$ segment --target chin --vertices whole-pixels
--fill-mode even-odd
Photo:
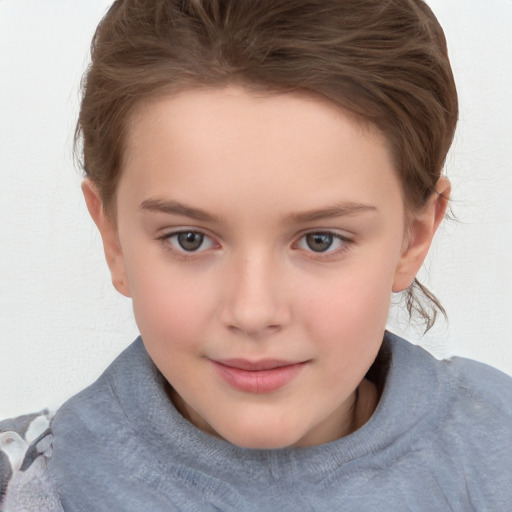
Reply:
[[[241,448],[266,450],[269,449],[278,449],[298,445],[303,437],[290,435],[290,431],[285,427],[281,427],[275,431],[271,429],[255,429],[255,432],[246,429],[239,431],[230,431],[220,436],[225,440]]]
[[[248,449],[263,450],[280,449],[289,447],[295,444],[288,440],[278,439],[272,438],[268,436],[262,439],[261,437],[249,438],[245,435],[233,440],[227,439],[230,442],[238,447]]]

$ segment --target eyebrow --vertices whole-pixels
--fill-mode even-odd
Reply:
[[[206,211],[198,208],[186,205],[177,201],[152,198],[142,202],[140,206],[143,210],[187,217],[196,220],[204,222],[221,222],[221,218]],[[341,203],[329,207],[291,214],[287,216],[290,221],[296,223],[308,222],[338,217],[377,210],[376,206],[360,203]]]
[[[143,210],[187,217],[196,220],[204,222],[220,222],[220,218],[218,216],[211,214],[204,210],[194,207],[189,206],[179,202],[171,200],[165,200],[157,198],[152,198],[142,202],[140,206]]]
[[[303,222],[308,222],[356,214],[371,211],[377,211],[376,206],[360,203],[340,203],[332,206],[320,209],[297,213],[293,213],[289,217],[291,221],[300,223]]]

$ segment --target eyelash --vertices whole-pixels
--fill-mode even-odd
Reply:
[[[187,251],[186,249],[177,247],[179,243],[178,241],[175,247],[171,240],[177,238],[181,235],[187,235],[191,234],[195,235],[199,235],[203,238],[199,247],[200,248],[207,239],[212,247],[213,246],[217,245],[212,238],[200,230],[192,229],[183,229],[164,234],[158,238],[165,250],[170,252],[175,256],[182,261],[192,258],[197,254],[203,252],[203,250],[197,250]]]
[[[324,251],[315,251],[310,247],[307,249],[303,249],[315,258],[325,260],[339,256],[347,250],[353,242],[353,240],[334,231],[326,230],[320,230],[318,231],[310,231],[302,234],[298,241],[295,245],[299,245],[303,240],[305,244],[308,244],[307,239],[308,236],[327,236],[331,238],[329,247]],[[339,243],[339,247],[331,250],[331,246],[337,241]]]
[[[316,259],[326,260],[340,255],[346,251],[353,242],[353,240],[334,231],[326,230],[320,230],[316,231],[310,231],[302,234],[291,248],[297,248],[307,253]],[[182,229],[162,235],[158,238],[165,250],[169,251],[181,261],[184,261],[195,257],[199,254],[212,247],[219,246],[211,237],[202,231],[194,229]],[[201,245],[197,248],[200,249],[205,241],[209,240],[209,247],[201,250],[193,250],[188,251],[182,247],[179,248],[172,243],[172,239],[176,239],[181,235],[188,235],[190,234],[202,236]],[[307,236],[326,236],[331,237],[330,245],[323,251],[314,251],[311,247],[307,248],[299,247],[299,244],[304,243],[308,245]],[[341,245],[333,250],[330,246],[337,241]]]

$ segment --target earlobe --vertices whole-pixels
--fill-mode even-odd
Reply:
[[[86,178],[82,183],[82,190],[88,210],[101,235],[103,244],[106,261],[111,273],[112,282],[116,290],[123,295],[130,297],[128,282],[123,254],[119,241],[116,226],[105,210],[97,187],[92,180]]]
[[[436,191],[430,198],[425,206],[420,211],[416,213],[411,223],[406,241],[395,272],[395,276],[392,291],[397,292],[403,291],[410,286],[424,261],[426,257],[434,236],[439,226],[445,215],[451,189],[450,181],[445,177],[441,177],[436,186]]]

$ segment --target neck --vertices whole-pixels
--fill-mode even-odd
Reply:
[[[379,398],[379,394],[376,385],[372,382],[364,378],[358,387],[356,393],[356,397],[354,405],[353,426],[351,433],[360,428],[371,418],[378,404]]]
[[[310,446],[331,442],[351,434],[360,428],[369,420],[376,408],[379,400],[379,393],[375,384],[367,379],[363,379],[352,395],[352,400],[348,402],[342,417],[332,417],[329,421],[324,424],[319,426],[305,438],[293,446]],[[222,439],[222,437],[216,432],[198,415],[187,406],[179,394],[167,383],[166,390],[169,397],[183,417],[202,431],[209,434]]]

